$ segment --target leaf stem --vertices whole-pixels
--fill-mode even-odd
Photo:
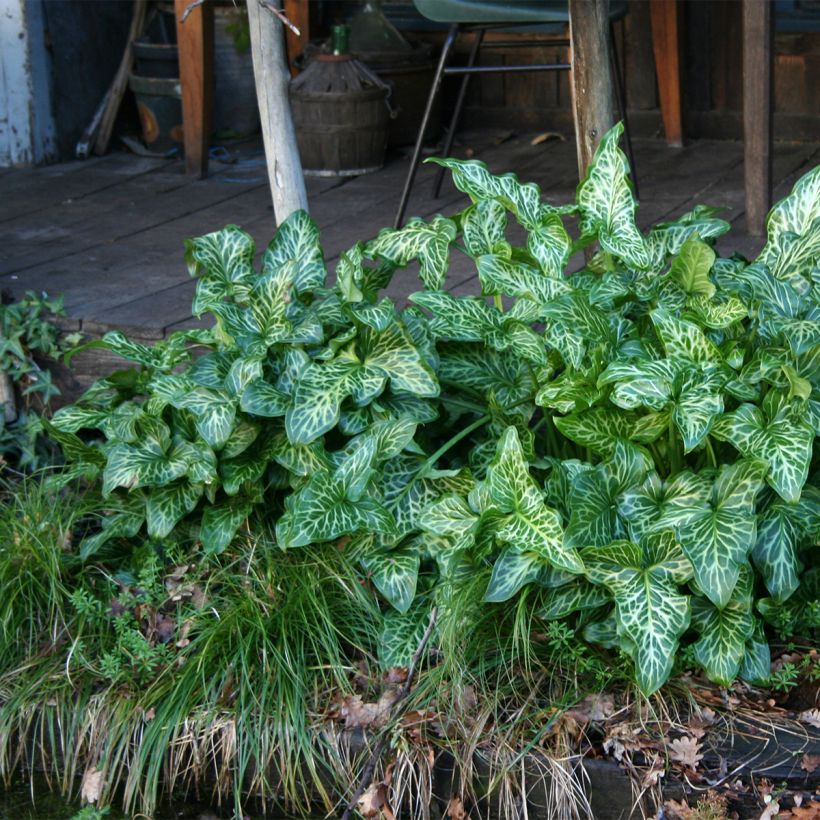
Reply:
[[[680,472],[681,467],[675,429],[674,420],[670,414],[668,425],[668,444],[669,456],[670,476],[674,475]]]
[[[495,294],[493,298],[495,308],[500,312],[503,313],[504,311],[503,298],[501,294]]]
[[[705,438],[705,445],[707,453],[709,465],[713,468],[717,468],[717,463],[716,458],[713,447],[711,441],[710,436],[707,435]]]
[[[425,461],[397,496],[391,506],[395,507],[406,495],[414,485],[418,478],[422,477],[427,470],[437,462],[439,458],[467,436],[491,420],[491,416],[488,414],[483,416],[454,435],[430,456]]]

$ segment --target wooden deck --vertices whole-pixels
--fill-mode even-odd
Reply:
[[[143,158],[125,153],[30,170],[0,170],[0,287],[18,295],[29,289],[64,295],[67,317],[65,328],[94,336],[115,327],[143,339],[154,339],[193,323],[190,308],[194,285],[183,262],[182,240],[234,223],[249,231],[262,249],[276,229],[260,146],[247,144],[232,148],[233,163],[212,163],[212,176],[199,182],[185,177],[182,161]],[[722,249],[754,254],[762,242],[744,234],[742,144],[728,141],[697,141],[681,149],[670,149],[660,140],[638,140],[635,146],[642,204],[638,214],[641,227],[680,214],[699,202],[724,207],[723,216],[733,222],[736,230],[722,241]],[[376,174],[343,180],[314,178],[307,181],[312,214],[319,224],[330,269],[341,251],[360,239],[368,239],[392,221],[407,166],[406,157],[396,155]],[[468,149],[496,171],[514,170],[523,180],[536,180],[551,203],[570,200],[577,182],[574,144],[554,139],[533,147],[530,135],[484,131],[463,136],[458,152],[462,157]],[[820,161],[820,143],[780,143],[776,144],[774,160],[775,197],[783,197],[796,178]],[[447,181],[438,201],[430,197],[431,166],[420,172],[408,213],[422,216],[461,209],[466,199]],[[461,259],[450,272],[448,286],[456,292],[478,291],[476,277],[468,259]],[[399,299],[419,287],[415,273],[409,269],[398,274],[389,293]]]

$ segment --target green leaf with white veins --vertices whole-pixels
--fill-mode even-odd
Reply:
[[[117,444],[108,451],[108,459],[103,474],[103,495],[107,495],[116,487],[134,488],[144,486],[163,486],[186,474],[189,466],[188,460],[185,456],[186,451],[179,444],[168,453],[158,452],[153,446]]]
[[[672,417],[683,439],[685,453],[689,452],[699,445],[710,431],[714,420],[722,414],[724,408],[722,390],[725,379],[716,369],[700,369],[690,368],[682,376],[679,390],[674,402]]]
[[[545,276],[533,267],[524,263],[508,259],[498,254],[489,254],[478,257],[475,261],[484,294],[501,294],[531,299],[540,305],[551,301],[559,295],[571,292],[571,285],[563,279]]]
[[[263,379],[258,379],[248,384],[242,393],[240,404],[242,410],[252,415],[270,418],[284,416],[291,401],[290,397]]]
[[[620,495],[626,490],[642,483],[646,475],[647,465],[645,458],[635,445],[620,439],[615,445],[611,458],[593,469],[579,473],[573,479],[569,498],[571,513],[564,537],[564,544],[569,547],[603,546],[626,534],[617,516],[617,505]]]
[[[297,210],[288,216],[278,229],[262,258],[262,277],[269,275],[292,262],[294,269],[289,276],[297,293],[313,290],[324,286],[326,274],[324,258],[320,243],[318,226],[304,210]]]
[[[350,391],[352,377],[360,369],[360,364],[355,360],[348,358],[341,358],[324,364],[311,364],[305,369],[295,387],[291,403],[286,412],[286,428],[288,437],[293,444],[307,444],[332,428],[338,422],[341,404]]]
[[[696,661],[703,667],[709,679],[726,687],[730,686],[737,676],[747,650],[747,642],[753,634],[755,621],[752,612],[752,569],[745,565],[730,599],[723,608],[717,608],[705,599],[692,598],[692,625],[701,635],[693,646]]]
[[[527,247],[530,253],[538,262],[541,269],[547,276],[559,278],[563,276],[563,272],[571,253],[572,243],[559,214],[555,213],[546,213],[542,218],[541,223],[529,231]]]
[[[752,404],[743,404],[735,412],[722,415],[714,424],[712,434],[718,439],[729,442],[746,457],[760,459],[768,464],[767,483],[788,503],[798,502],[808,474],[815,434],[813,429],[794,406],[786,405],[780,408],[773,418],[767,419],[759,408]]]
[[[466,210],[462,217],[462,234],[465,246],[469,254],[473,256],[480,256],[484,254],[491,254],[504,247],[507,222],[506,210],[502,204],[495,200],[481,200]]]
[[[585,178],[578,187],[577,199],[581,214],[580,225],[582,236],[597,236],[602,249],[622,259],[631,267],[639,269],[649,269],[652,260],[648,247],[635,222],[636,203],[628,178],[629,168],[627,159],[618,146],[624,125],[620,123],[604,135],[598,146]]]
[[[538,616],[547,620],[564,618],[575,612],[596,608],[611,602],[611,596],[604,587],[594,585],[583,579],[579,579],[550,590],[539,600],[540,607],[537,612]]]
[[[146,516],[148,535],[152,537],[163,538],[169,535],[178,521],[193,510],[203,493],[203,486],[199,484],[192,484],[185,480],[155,490],[148,495],[146,506]]]
[[[557,568],[576,574],[584,570],[576,551],[565,547],[563,543],[563,530],[559,514],[544,504],[542,492],[530,475],[524,458],[516,427],[509,426],[499,442],[495,457],[488,468],[485,485],[493,506],[500,512],[509,514],[497,531],[498,539],[509,544],[516,552],[531,554]]]
[[[456,227],[454,221],[436,214],[430,223],[417,218],[410,219],[402,229],[386,229],[381,231],[378,236],[367,245],[366,252],[371,257],[379,256],[399,266],[403,266],[417,258],[420,263],[420,276],[426,288],[433,290],[440,289],[443,285],[449,263],[449,247],[456,237]]]
[[[604,407],[596,407],[581,412],[561,417],[553,417],[554,424],[565,437],[584,447],[588,447],[607,458],[612,454],[618,439],[629,440],[634,426],[634,421],[626,415]]]
[[[451,493],[443,496],[425,508],[420,515],[419,524],[424,531],[430,534],[451,537],[459,547],[469,547],[474,541],[480,518],[470,508],[462,497]]]
[[[416,551],[404,550],[397,550],[392,552],[371,554],[362,559],[362,563],[374,585],[393,607],[400,612],[405,613],[409,610],[415,596],[421,555]]]
[[[402,322],[396,320],[380,334],[366,327],[361,334],[361,346],[365,368],[376,372],[385,378],[389,378],[394,391],[407,392],[422,397],[433,397],[439,395],[439,387],[436,375],[418,350]]]
[[[465,193],[475,202],[483,200],[495,200],[511,211],[522,226],[530,230],[537,228],[545,212],[553,210],[550,206],[541,203],[541,192],[535,183],[521,183],[514,174],[492,175],[484,163],[478,160],[469,160],[465,161],[430,157],[427,161],[451,169],[453,182],[456,188]]]
[[[204,440],[213,447],[221,447],[229,438],[233,429],[236,415],[236,402],[225,392],[202,387],[198,387],[183,397],[174,405],[190,410],[195,416],[197,430]]]
[[[753,460],[743,460],[722,467],[714,484],[708,504],[699,503],[694,506],[667,508],[656,525],[657,529],[668,527],[674,529],[683,548],[693,566],[698,586],[717,607],[724,607],[730,599],[738,579],[755,542],[756,532],[755,501],[762,484],[766,469],[765,463]]]
[[[251,236],[234,225],[230,225],[219,231],[185,242],[185,255],[190,275],[200,277],[193,306],[194,315],[200,315],[227,297],[247,293],[256,276],[252,266],[255,253],[255,245]]]
[[[797,548],[799,541],[798,528],[793,520],[794,506],[779,501],[772,504],[759,516],[756,542],[752,552],[752,560],[764,578],[768,590],[772,597],[779,602],[785,601],[799,586],[799,574],[801,566],[797,556]]]
[[[485,602],[498,603],[508,600],[527,584],[536,580],[544,567],[544,563],[535,555],[528,553],[522,553],[515,549],[510,548],[503,551],[494,564],[490,580],[483,599]]]
[[[721,359],[720,352],[713,342],[708,339],[696,324],[673,316],[664,309],[657,308],[650,314],[657,333],[664,347],[667,357],[674,359],[679,358],[698,363],[703,362],[719,363]]]
[[[677,257],[673,260],[669,274],[671,279],[678,283],[688,296],[703,296],[710,298],[715,294],[716,288],[709,278],[709,274],[716,257],[714,250],[696,235],[689,238],[681,248]]]
[[[671,671],[679,639],[688,626],[690,619],[690,605],[688,596],[679,594],[677,586],[686,582],[692,575],[691,565],[670,532],[645,536],[640,545],[627,541],[617,541],[607,546],[584,549],[581,554],[585,564],[587,577],[594,583],[604,585],[615,599],[618,634],[635,662],[637,682],[645,695],[653,693],[666,681]]]
[[[217,506],[209,506],[204,509],[200,530],[200,537],[205,553],[213,555],[221,553],[232,541],[238,529],[251,513],[253,504],[239,497],[226,502],[222,502]]]
[[[774,275],[780,277],[790,272],[800,270],[814,259],[820,258],[820,182],[820,165],[799,179],[790,194],[775,205],[768,216],[766,224],[768,240],[757,261],[768,265]],[[790,236],[800,238],[785,254],[783,240]]]

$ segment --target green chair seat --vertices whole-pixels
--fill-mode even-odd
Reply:
[[[414,5],[421,14],[434,22],[447,23],[492,25],[513,24],[565,24],[569,22],[568,3],[564,0],[511,0],[507,2],[500,0],[414,0]],[[610,0],[610,20],[618,20],[626,14],[626,0]]]

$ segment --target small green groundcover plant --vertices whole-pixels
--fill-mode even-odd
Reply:
[[[635,679],[644,694],[656,691],[669,676],[680,644],[715,682],[764,681],[771,671],[764,621],[783,633],[808,634],[820,624],[820,568],[816,565],[820,502],[813,446],[820,420],[820,167],[804,176],[768,216],[766,245],[755,261],[717,255],[713,243],[731,227],[705,206],[641,233],[618,125],[603,138],[574,203],[555,208],[511,174],[493,176],[480,161],[439,160],[472,203],[456,216],[413,220],[342,253],[330,285],[315,223],[302,211],[283,222],[255,270],[254,240],[235,225],[186,243],[188,269],[198,280],[193,312],[213,316],[214,328],[179,332],[150,347],[110,332],[101,344],[136,365],[97,382],[76,405],[59,410],[48,427],[69,462],[59,481],[82,479],[100,490],[106,515],[79,547],[82,557],[112,555],[127,538],[195,539],[205,554],[218,555],[242,529],[274,524],[278,549],[305,550],[337,540],[383,596],[386,608],[380,658],[387,667],[408,663],[431,611],[462,578],[486,578],[485,606],[505,608],[524,593],[540,619],[564,619],[580,641],[621,649],[633,659]],[[451,255],[470,256],[478,273],[482,295],[454,296],[444,288]],[[380,295],[396,269],[417,263],[422,286],[405,309]],[[508,240],[510,216],[523,228],[523,245]],[[568,276],[569,259],[583,249],[587,262]]]

